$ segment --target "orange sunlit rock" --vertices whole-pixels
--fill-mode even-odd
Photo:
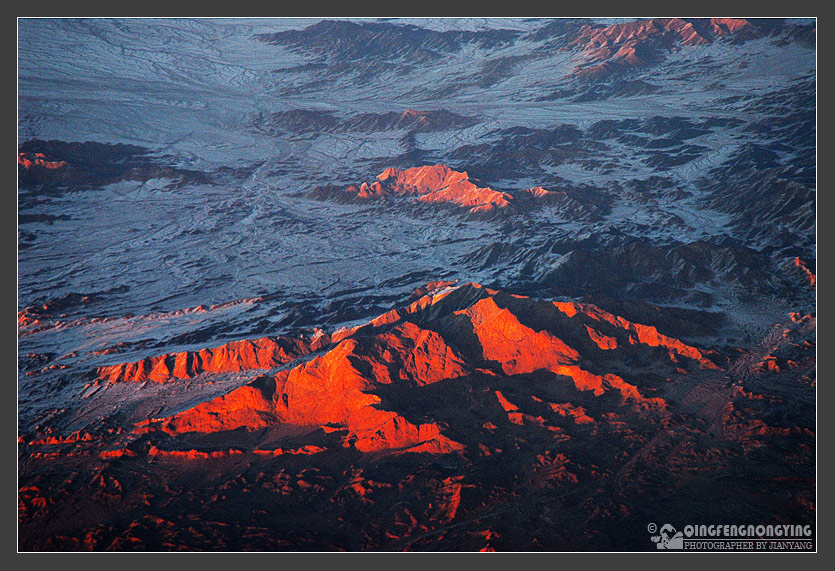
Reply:
[[[33,157],[27,153],[21,152],[18,156],[18,164],[27,170],[33,167],[40,167],[52,170],[61,168],[67,165],[67,161],[48,161],[43,153],[36,153]]]
[[[466,209],[470,214],[489,215],[504,212],[510,207],[516,205],[520,208],[531,205],[533,200],[539,204],[556,203],[567,198],[566,191],[552,191],[537,187],[507,192],[480,185],[475,179],[471,179],[467,172],[456,171],[443,164],[435,164],[402,169],[390,167],[377,176],[377,180],[371,183],[352,184],[340,192],[332,187],[317,187],[311,194],[317,198],[335,198],[341,201],[347,200],[366,201],[388,197],[406,197],[421,203],[438,204],[450,204]]]
[[[195,352],[183,352],[150,357],[134,362],[102,367],[97,370],[97,376],[111,382],[140,382],[148,380],[154,382],[164,382],[191,378],[203,372],[221,373],[226,372],[236,372],[255,369],[270,369],[289,362],[310,351],[310,344],[301,339],[264,337],[260,339],[236,341],[211,349],[205,349]]]
[[[380,335],[375,341],[375,346],[371,349],[374,355],[378,355],[385,367],[379,371],[378,380],[392,379],[386,369],[396,368],[399,380],[409,380],[419,385],[424,385],[465,375],[467,371],[465,364],[461,358],[446,344],[441,336],[433,331],[425,330],[410,322],[405,322],[388,333]]]
[[[376,178],[395,194],[413,194],[418,196],[417,200],[422,202],[451,203],[467,208],[474,212],[491,210],[495,208],[503,208],[509,205],[512,197],[506,193],[487,188],[479,187],[470,181],[467,173],[455,171],[444,165],[439,165],[416,167],[404,170],[393,168],[387,169]]]
[[[816,275],[809,270],[807,264],[800,257],[796,257],[794,261],[795,266],[803,270],[807,277],[811,285],[814,289],[816,286]]]
[[[587,25],[583,27],[574,43],[582,49],[583,62],[575,70],[575,74],[592,75],[607,72],[617,65],[638,66],[650,63],[656,50],[672,50],[678,45],[687,46],[711,44],[715,38],[737,33],[751,25],[747,20],[730,18],[713,18],[697,28],[692,22],[679,18],[657,18],[618,23],[601,27]]]
[[[442,435],[438,427],[430,423],[415,425],[395,413],[377,408],[381,398],[368,392],[378,385],[404,381],[422,385],[465,374],[462,362],[443,342],[437,334],[421,329],[412,323],[403,323],[390,332],[362,345],[353,339],[346,339],[326,353],[292,369],[280,372],[276,377],[245,386],[166,419],[160,427],[168,433],[197,432],[212,432],[242,428],[253,430],[279,423],[303,426],[340,425],[348,429],[354,446],[361,451],[408,449],[441,453],[464,449],[461,445]],[[396,379],[391,376],[392,367],[400,372]]]
[[[415,167],[404,170],[393,168],[388,168],[376,178],[396,192],[421,195],[437,191],[468,180],[468,173],[455,171],[445,165],[439,164],[430,166]]]
[[[587,319],[600,324],[607,324],[613,327],[613,332],[629,335],[628,340],[630,344],[641,344],[653,347],[663,347],[671,351],[671,357],[675,354],[683,356],[696,361],[702,369],[718,369],[719,367],[705,356],[705,353],[694,347],[688,345],[677,339],[659,333],[655,327],[631,322],[622,317],[614,315],[590,304],[567,303],[555,302],[553,306],[569,317],[574,317],[579,314],[581,319]],[[596,334],[602,334],[598,330]]]
[[[152,457],[163,459],[191,460],[215,458],[220,458],[230,456],[239,455],[243,452],[236,449],[218,450],[207,452],[195,450],[175,450],[173,451],[161,450],[155,446],[152,446],[148,453]]]
[[[617,349],[617,340],[613,337],[603,335],[594,329],[586,325],[586,328],[590,338],[597,344],[600,349],[605,350]]]
[[[131,450],[122,448],[124,449],[110,450],[104,451],[99,454],[100,457],[104,459],[110,459],[126,457],[131,457],[136,456],[135,452]]]
[[[546,370],[571,379],[578,390],[591,391],[598,396],[609,390],[616,390],[625,399],[662,405],[660,399],[644,399],[636,387],[614,374],[598,375],[585,370],[575,364],[580,358],[580,354],[560,339],[545,331],[535,331],[522,324],[509,309],[499,307],[491,296],[478,301],[465,310],[454,312],[459,315],[466,315],[472,323],[473,329],[481,345],[485,359],[498,362],[505,374],[524,374],[539,370]]]
[[[518,407],[509,402],[500,391],[495,391],[495,393],[499,402],[502,407],[506,412],[510,412],[517,411]]]
[[[569,460],[564,454],[547,451],[537,456],[537,462],[532,478],[534,486],[541,487],[548,485],[564,486],[578,483],[578,476],[572,472],[568,470]]]
[[[525,326],[507,309],[500,308],[491,297],[481,300],[466,309],[455,313],[466,315],[470,320],[482,346],[485,359],[499,362],[506,374],[528,373],[540,369],[553,370],[555,366],[576,362],[579,358],[579,354],[561,340],[544,331],[537,332]]]
[[[461,493],[463,486],[458,480],[462,479],[462,475],[457,477],[445,479],[440,502],[438,519],[443,523],[447,523],[453,520],[456,516],[461,503]]]
[[[253,451],[257,454],[267,456],[279,456],[287,454],[294,455],[309,455],[321,453],[327,449],[325,448],[313,445],[306,445],[296,449],[286,449],[280,448],[268,450],[257,449]]]
[[[442,454],[464,450],[464,446],[444,433],[444,423],[406,418],[381,396],[398,386],[417,390],[475,375],[486,377],[526,375],[545,370],[589,398],[611,395],[630,409],[663,411],[668,406],[661,397],[648,398],[637,385],[606,369],[608,361],[617,362],[622,354],[657,347],[667,348],[672,367],[681,371],[688,358],[707,368],[717,368],[697,349],[659,333],[654,327],[633,323],[590,304],[538,301],[519,295],[509,295],[475,284],[436,282],[415,291],[426,295],[363,324],[329,333],[318,332],[314,341],[283,338],[236,342],[215,349],[157,358],[116,367],[112,378],[160,380],[187,376],[199,370],[231,371],[266,367],[306,352],[319,351],[312,359],[257,380],[167,418],[145,420],[136,425],[136,432],[145,434],[160,430],[169,434],[212,433],[242,429],[254,431],[279,425],[318,428],[327,434],[340,433],[341,445],[365,452],[419,452]],[[548,408],[525,409],[495,390],[496,398],[513,424],[545,428],[557,442],[570,438],[560,426],[551,425],[556,414],[576,424],[596,424],[585,408],[568,403],[544,403]],[[277,448],[254,451],[260,455],[298,454],[300,449]],[[607,356],[595,365],[580,351],[605,350]],[[498,430],[492,421],[479,423],[487,432]],[[463,330],[471,337],[463,345],[457,335]],[[431,328],[422,325],[430,315]]]
[[[593,423],[594,421],[591,417],[586,414],[586,410],[582,407],[578,406],[574,406],[569,403],[547,403],[548,406],[555,412],[564,417],[572,417],[577,424],[582,424]]]
[[[747,27],[750,27],[751,23],[744,19],[730,18],[711,18],[711,23],[714,34],[723,35],[729,33],[734,33]]]
[[[66,436],[47,436],[34,440],[29,443],[31,445],[45,445],[64,444],[80,442],[87,442],[93,440],[93,436],[88,433],[78,430]]]

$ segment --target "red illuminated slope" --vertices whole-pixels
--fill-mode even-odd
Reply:
[[[601,73],[617,66],[639,66],[654,62],[660,58],[660,54],[673,49],[677,46],[686,46],[710,44],[718,37],[734,34],[752,26],[746,19],[720,18],[689,21],[678,18],[658,18],[614,24],[602,27],[584,26],[574,43],[582,48],[583,63],[574,71],[585,74]]]
[[[303,339],[265,337],[260,339],[236,341],[214,348],[191,352],[172,353],[143,359],[138,361],[102,367],[97,370],[97,377],[113,382],[140,382],[144,381],[165,382],[190,378],[204,372],[218,373],[233,372],[256,369],[270,369],[289,362],[311,351],[311,343]]]
[[[217,370],[262,369],[299,355],[245,385],[186,404],[165,401],[167,394],[220,384],[183,382],[171,368],[157,370],[161,385],[125,385],[132,375],[115,376],[87,398],[98,411],[116,398],[118,413],[79,429],[21,434],[17,444],[24,473],[19,490],[19,515],[26,544],[48,537],[48,545],[68,549],[161,549],[226,546],[226,529],[239,523],[252,547],[283,549],[308,548],[311,534],[329,546],[335,528],[347,532],[335,545],[342,549],[420,550],[436,548],[439,540],[460,550],[566,548],[561,532],[567,521],[586,522],[613,538],[623,528],[650,545],[643,514],[653,511],[662,493],[673,510],[712,522],[727,505],[781,506],[804,521],[814,521],[814,457],[815,317],[796,313],[768,333],[760,346],[718,355],[591,304],[534,299],[470,284],[434,282],[416,290],[413,300],[366,323],[291,343],[289,338],[234,342],[210,351],[221,356]],[[123,396],[128,393],[150,404],[133,416]],[[579,546],[608,547],[594,534],[575,540]],[[280,344],[287,353],[277,360],[272,344]],[[532,533],[523,527],[531,517],[538,521]],[[302,538],[284,530],[309,529]]]
[[[25,169],[38,168],[38,167],[52,170],[67,166],[67,161],[51,161],[42,153],[37,153],[33,154],[24,152],[20,152],[18,156],[18,164]]]
[[[805,275],[808,280],[810,285],[814,288],[816,287],[816,274],[811,271],[808,267],[808,265],[805,261],[798,257],[795,257],[794,261],[794,265],[802,271]]]
[[[317,187],[310,195],[315,198],[322,198],[357,201],[364,201],[386,197],[409,197],[421,203],[450,204],[466,209],[469,213],[482,215],[500,212],[513,205],[529,206],[543,199],[545,203],[564,198],[566,193],[549,191],[539,187],[519,191],[519,197],[523,200],[517,200],[515,193],[500,191],[480,185],[465,172],[456,171],[443,164],[437,164],[406,169],[389,168],[377,176],[377,180],[369,184],[365,182],[359,185],[351,185],[343,190],[336,190],[331,187]]]
[[[238,428],[257,429],[277,423],[307,426],[338,425],[349,429],[355,448],[364,451],[421,447],[420,451],[443,453],[461,449],[460,445],[441,435],[438,427],[432,423],[416,425],[395,413],[375,408],[382,400],[369,392],[377,385],[398,382],[409,382],[421,385],[465,374],[463,361],[435,334],[406,321],[385,334],[373,337],[362,343],[347,338],[325,354],[293,369],[283,371],[274,378],[237,389],[225,395],[165,420],[161,427],[168,432],[213,432]]]
[[[497,208],[507,208],[512,197],[505,193],[478,186],[469,180],[467,173],[454,171],[443,165],[436,165],[411,168],[406,170],[389,168],[376,178],[395,193],[416,194],[420,202],[451,203],[467,208],[472,212],[485,212]]]
[[[201,371],[236,371],[277,367],[309,351],[324,351],[309,361],[283,370],[167,418],[142,422],[141,432],[160,430],[170,434],[223,432],[242,428],[250,431],[283,425],[347,431],[342,444],[361,451],[402,450],[444,453],[462,450],[465,446],[444,434],[442,423],[409,420],[381,396],[389,390],[408,391],[471,376],[514,377],[545,373],[553,376],[554,381],[586,399],[605,396],[618,407],[665,410],[664,399],[646,395],[656,388],[625,377],[631,363],[652,360],[654,369],[672,374],[717,367],[702,351],[657,332],[654,327],[635,324],[590,305],[540,301],[520,296],[512,296],[474,284],[453,287],[441,282],[411,304],[384,314],[364,325],[318,337],[316,343],[266,339],[234,342],[213,350],[157,357],[99,370],[99,374],[112,381],[131,380],[175,381]],[[586,418],[581,405],[548,402],[553,412],[563,417]],[[550,426],[541,415],[523,415],[515,419]],[[640,381],[640,370],[631,372]]]

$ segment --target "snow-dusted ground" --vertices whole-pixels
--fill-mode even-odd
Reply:
[[[441,161],[460,146],[496,143],[500,130],[520,127],[546,129],[565,123],[584,130],[600,120],[663,117],[760,119],[719,103],[730,95],[762,95],[815,73],[815,50],[792,44],[778,47],[770,40],[687,48],[670,55],[650,79],[663,88],[654,94],[583,102],[543,97],[565,86],[576,61],[570,52],[533,51],[540,45],[526,38],[493,50],[472,44],[420,67],[358,78],[350,70],[338,76],[302,66],[322,59],[258,40],[256,35],[306,27],[311,20],[194,19],[180,20],[23,19],[19,23],[19,142],[35,139],[137,144],[171,165],[216,174],[223,166],[245,174],[217,176],[216,183],[171,187],[168,180],[130,181],[50,197],[36,205],[36,213],[64,217],[50,222],[28,222],[19,228],[27,243],[19,252],[19,309],[72,293],[102,294],[101,299],[20,334],[20,354],[49,355],[49,365],[67,366],[20,377],[20,417],[27,422],[77,396],[93,367],[171,351],[218,345],[232,339],[284,332],[298,326],[334,325],[309,316],[299,322],[286,319],[296,305],[334,320],[327,303],[345,299],[373,315],[376,306],[404,298],[417,286],[442,276],[482,282],[498,275],[495,268],[475,272],[460,266],[461,257],[498,241],[534,242],[550,234],[613,228],[663,242],[696,240],[728,232],[728,216],[702,209],[693,183],[756,136],[741,129],[720,128],[686,142],[709,149],[694,160],[661,172],[694,196],[681,200],[657,199],[649,206],[618,196],[605,220],[589,226],[545,213],[513,223],[471,220],[446,209],[437,213],[307,200],[296,195],[319,184],[371,181],[381,170],[378,165],[403,153],[403,131],[360,133],[267,134],[251,126],[258,115],[297,109],[331,110],[339,116],[419,109],[443,109],[479,120],[469,128],[415,134],[416,147]],[[570,183],[600,186],[658,175],[639,150],[610,140],[606,157],[618,165],[605,171],[571,160],[541,169]],[[508,29],[527,34],[545,24],[539,20],[500,19],[432,20],[411,22],[432,30]],[[484,63],[499,58],[528,56],[490,86],[475,84]],[[511,191],[535,185],[535,176],[505,177]],[[668,214],[682,218],[684,226],[663,226]],[[121,343],[127,344],[118,353],[96,354]],[[681,80],[682,68],[695,73]]]

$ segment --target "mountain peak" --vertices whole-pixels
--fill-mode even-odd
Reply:
[[[678,376],[691,371],[717,369],[711,354],[659,333],[654,327],[631,322],[592,305],[569,302],[551,302],[505,293],[470,282],[459,285],[434,281],[425,287],[426,295],[365,324],[318,337],[318,349],[301,339],[296,343],[297,353],[274,357],[276,340],[238,341],[209,353],[224,356],[219,366],[199,352],[189,362],[210,364],[203,371],[286,368],[171,416],[138,424],[140,434],[214,433],[240,429],[251,431],[285,425],[343,431],[343,444],[363,452],[414,451],[443,454],[465,450],[467,446],[444,432],[443,424],[427,416],[418,421],[399,411],[397,402],[418,388],[439,384],[449,387],[478,378],[547,378],[578,399],[576,405],[587,407],[598,396],[616,408],[666,410],[665,399],[653,396],[659,386],[634,373],[624,374],[634,362],[652,362],[655,370]],[[146,375],[149,380],[176,382],[188,377],[178,365],[189,361],[189,353],[151,358],[157,365]],[[139,365],[125,364],[99,371],[100,376],[112,382],[129,381]],[[175,363],[174,368],[158,364]],[[312,352],[312,360],[302,359]]]
[[[572,202],[564,192],[548,191],[540,186],[516,191],[502,191],[491,188],[470,177],[466,171],[457,171],[444,164],[434,164],[402,169],[394,167],[387,168],[371,183],[353,184],[341,191],[331,186],[317,187],[308,193],[309,197],[317,199],[333,199],[343,201],[364,201],[386,197],[408,197],[416,202],[428,204],[449,204],[465,209],[469,214],[494,216],[499,213],[556,203],[560,201]]]
[[[587,25],[582,28],[574,44],[582,48],[582,62],[575,68],[575,72],[585,74],[596,73],[616,67],[646,65],[660,60],[664,54],[680,46],[706,45],[714,42],[718,38],[736,34],[753,26],[748,20],[729,18],[713,18],[709,20],[673,18],[656,18],[599,26]]]

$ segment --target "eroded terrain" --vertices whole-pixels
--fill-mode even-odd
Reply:
[[[18,282],[19,548],[25,550],[653,550],[646,523],[815,524],[816,109],[815,22],[797,20],[291,20],[23,20],[19,29]]]

